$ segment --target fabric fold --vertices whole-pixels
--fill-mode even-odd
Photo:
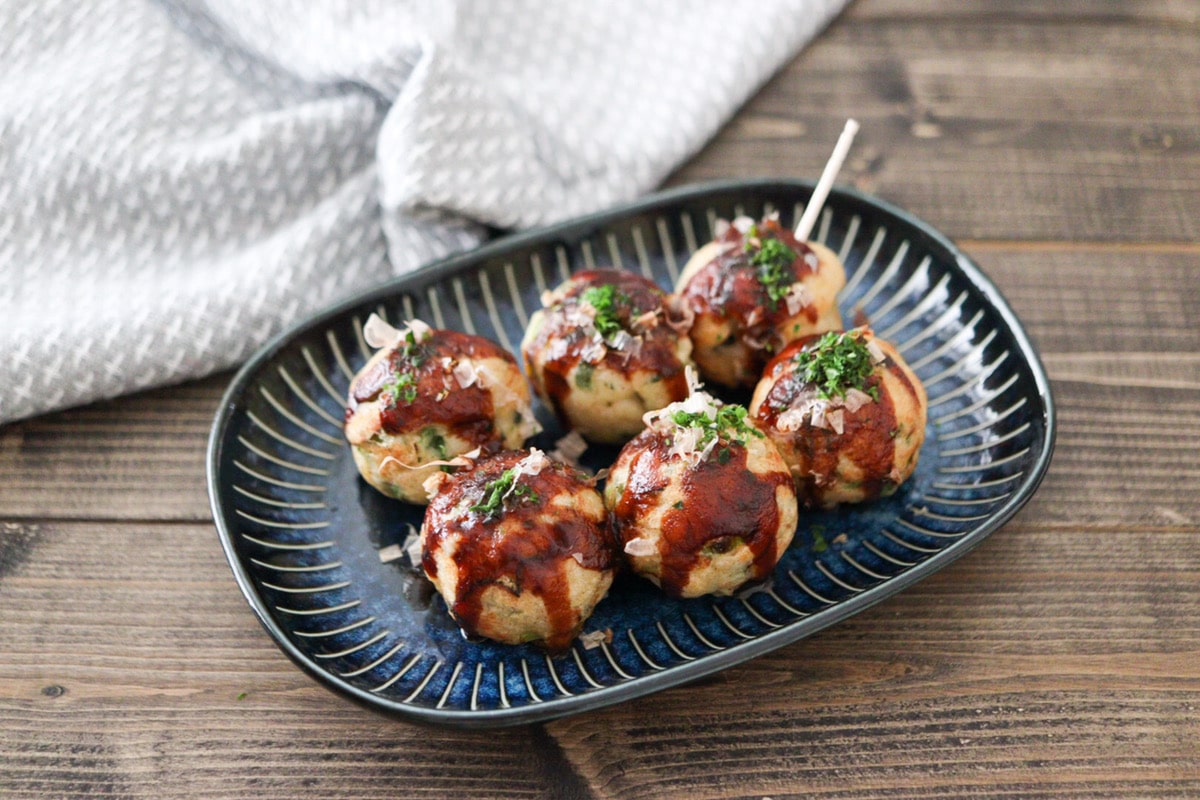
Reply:
[[[84,12],[71,0],[0,0],[0,61],[7,66],[0,78],[0,353],[0,423],[156,385],[198,377],[239,363],[279,330],[344,297],[482,241],[485,226],[522,229],[593,211],[645,192],[705,143],[734,110],[842,7],[844,0],[778,0],[756,3],[602,3],[368,2],[97,0]]]

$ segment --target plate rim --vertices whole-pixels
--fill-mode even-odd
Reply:
[[[1057,414],[1048,376],[1034,345],[1006,299],[982,269],[947,236],[913,214],[880,198],[839,184],[830,193],[879,209],[926,235],[953,258],[954,266],[977,288],[1006,325],[1030,371],[1043,406],[1043,446],[1026,477],[982,525],[924,561],[829,608],[720,651],[658,671],[578,695],[555,698],[514,708],[465,710],[423,707],[367,692],[318,667],[294,645],[272,615],[238,554],[220,502],[218,481],[224,434],[253,376],[294,338],[358,306],[387,297],[415,282],[430,283],[501,253],[586,227],[597,227],[663,206],[736,191],[775,191],[810,195],[816,182],[806,179],[749,178],[694,183],[654,193],[592,213],[526,231],[501,236],[468,251],[443,258],[332,303],[283,329],[261,346],[235,373],[221,398],[207,441],[205,476],[210,508],[225,557],[245,600],[277,647],[315,681],[375,712],[419,722],[466,728],[491,728],[541,722],[622,702],[700,679],[808,637],[893,596],[956,561],[1005,524],[1030,500],[1046,475],[1055,448]]]

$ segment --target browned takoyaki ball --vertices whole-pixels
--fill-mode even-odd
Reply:
[[[510,644],[533,642],[555,651],[568,647],[610,586],[617,561],[602,499],[589,478],[535,450],[495,453],[451,474],[437,474],[429,482],[431,497],[420,533],[423,570],[443,597],[450,612],[465,632]]]
[[[513,356],[486,338],[448,330],[434,330],[416,320],[404,330],[396,330],[373,315],[366,328],[368,342],[380,348],[351,381],[343,429],[361,475],[367,482],[389,496],[415,503],[427,502],[422,483],[450,459],[478,448],[488,449],[517,448],[537,430],[528,386]]]
[[[533,314],[521,347],[528,375],[537,393],[554,410],[561,421],[591,441],[613,443],[625,441],[642,429],[642,414],[688,396],[684,369],[690,362],[691,342],[687,339],[684,322],[674,316],[668,296],[651,281],[625,270],[604,269],[579,272],[544,298],[545,308]]]
[[[694,359],[705,379],[725,386],[753,387],[767,361],[788,342],[811,334],[842,328],[836,296],[846,283],[844,267],[835,253],[816,242],[801,242],[773,216],[756,223],[748,217],[718,222],[715,240],[696,251],[681,273],[677,290],[684,305],[695,315],[690,333]]]
[[[854,503],[890,494],[914,472],[925,434],[928,401],[921,382],[892,345],[864,328],[809,337],[790,344],[771,361],[753,396],[749,411],[778,447],[792,471],[800,500],[810,507],[829,509],[841,503]]]
[[[698,392],[682,403],[673,404],[651,418],[649,427],[623,447],[607,480],[605,495],[613,526],[630,567],[672,596],[694,597],[706,594],[728,595],[771,572],[792,540],[797,522],[797,502],[790,473],[773,443],[755,427],[742,406],[723,406],[708,395]]]

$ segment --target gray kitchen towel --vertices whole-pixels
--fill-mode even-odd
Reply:
[[[526,228],[598,209],[646,191],[699,148],[761,83],[825,25],[846,0],[536,2],[519,0],[0,0],[0,422],[224,369],[246,358],[273,333],[340,298],[482,241],[483,225]]]

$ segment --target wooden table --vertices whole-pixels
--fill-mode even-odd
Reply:
[[[204,443],[227,375],[35,419],[0,429],[0,797],[541,797],[596,798],[929,797],[1200,797],[1200,493],[1190,481],[1200,478],[1200,6],[1193,0],[1031,3],[1019,0],[860,0],[763,90],[672,182],[752,175],[815,176],[846,116],[864,125],[843,179],[910,210],[955,238],[1000,286],[1044,355],[1060,412],[1059,444],[1048,478],[1026,510],[965,559],[882,604],[818,635],[698,683],[551,724],[488,733],[430,729],[376,716],[321,688],[286,660],[257,623],[234,583],[212,525],[203,477]]]

